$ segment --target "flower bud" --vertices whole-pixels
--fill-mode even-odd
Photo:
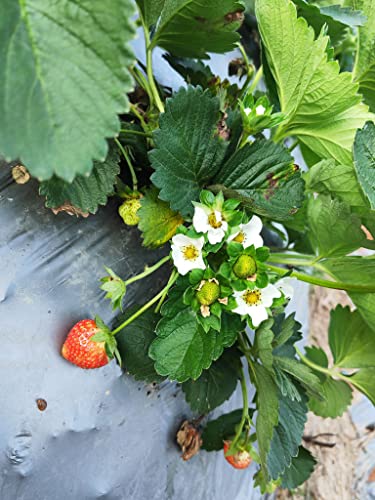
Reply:
[[[238,278],[245,279],[255,274],[257,270],[256,262],[254,258],[248,255],[240,255],[236,261],[233,267],[233,272]]]

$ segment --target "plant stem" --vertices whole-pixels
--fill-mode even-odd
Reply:
[[[296,353],[297,353],[303,363],[304,363],[308,366],[316,371],[320,372],[327,375],[331,377],[336,377],[341,379],[345,381],[346,382],[350,382],[350,377],[346,376],[339,371],[334,368],[325,368],[321,366],[316,364],[310,360],[305,356],[303,354],[299,349],[299,348],[295,346]]]
[[[117,138],[115,138],[115,141],[122,153],[128,165],[132,180],[133,187],[133,191],[137,191],[138,187],[138,183],[134,168],[131,161],[130,157],[126,151],[125,149]]]
[[[243,47],[242,43],[238,42],[237,45],[245,62],[247,70],[247,76],[244,84],[241,89],[240,96],[241,99],[245,93],[254,73],[254,67],[250,63],[244,47]]]
[[[131,72],[138,85],[145,90],[149,97],[151,96],[151,90],[148,82],[143,73],[135,66],[131,69]]]
[[[111,333],[115,335],[132,322],[147,310],[161,298],[165,293],[165,292],[169,290],[176,280],[178,276],[177,272],[173,279],[169,281],[165,288],[163,289],[155,296],[135,313],[114,330]]]
[[[272,271],[282,276],[294,277],[301,281],[320,286],[327,288],[365,293],[375,293],[375,286],[358,285],[336,281],[328,280],[308,275],[298,272],[294,271],[290,272],[278,267],[267,264],[267,267]]]
[[[171,275],[168,282],[163,294],[160,299],[160,300],[155,309],[155,313],[158,313],[168,293],[169,289],[168,285],[172,282],[172,285],[175,281],[175,278],[178,274],[176,270],[174,270]]]
[[[248,89],[248,94],[249,94],[253,93],[256,89],[263,75],[263,66],[260,66],[256,73],[252,82]]]
[[[142,24],[144,33],[146,54],[146,68],[149,85],[151,96],[153,102],[156,106],[160,113],[164,113],[164,106],[161,100],[156,84],[153,74],[152,59],[152,52],[153,48],[151,44],[149,29],[144,21],[141,11],[140,13],[140,17]]]
[[[135,130],[127,129],[121,129],[121,133],[123,133],[133,135],[144,136],[142,137],[152,138],[152,134],[151,134],[144,132]]]
[[[146,266],[145,270],[141,273],[125,281],[125,286],[142,279],[148,276],[154,272],[171,259],[172,258],[168,255],[162,259],[152,266],[150,267]]]
[[[305,254],[275,253],[271,253],[268,260],[273,263],[300,266],[314,266],[316,259],[314,255]]]
[[[243,408],[241,420],[238,429],[234,438],[232,442],[232,445],[236,444],[240,438],[245,424],[248,419],[248,396],[245,376],[244,373],[242,366],[241,368],[241,375],[240,379],[243,399]]]

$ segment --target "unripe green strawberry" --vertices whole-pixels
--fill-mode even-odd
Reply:
[[[242,279],[245,279],[255,274],[257,270],[257,266],[254,258],[248,255],[241,255],[236,261],[233,267],[233,271],[236,276]]]
[[[119,214],[123,220],[125,224],[130,226],[134,226],[138,224],[139,220],[137,213],[138,209],[142,206],[139,198],[131,197],[126,199],[119,208]]]
[[[201,288],[197,292],[196,296],[198,300],[201,305],[208,306],[212,304],[219,298],[220,294],[220,286],[214,281],[206,281]]]

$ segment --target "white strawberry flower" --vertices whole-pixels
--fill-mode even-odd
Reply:
[[[294,288],[293,283],[294,283],[298,282],[296,278],[289,277],[285,277],[276,282],[275,285],[283,294],[287,299],[292,299],[294,294]]]
[[[246,315],[250,316],[254,327],[258,327],[264,320],[268,319],[268,313],[267,308],[271,307],[274,299],[281,297],[281,293],[274,285],[270,284],[263,289],[256,288],[243,291],[235,291],[233,295],[237,303],[237,308],[232,311],[242,316]]]
[[[193,226],[197,232],[207,234],[208,240],[213,245],[222,241],[228,228],[228,223],[224,220],[221,212],[220,211],[201,204],[195,204],[195,209],[193,219]]]
[[[261,116],[265,114],[266,110],[266,108],[262,105],[258,105],[256,108],[256,114],[257,116]]]
[[[182,234],[177,234],[172,239],[172,259],[177,270],[181,275],[185,275],[190,271],[194,269],[200,269],[204,270],[206,267],[202,255],[202,249],[204,245],[204,237],[196,238],[192,238]]]
[[[253,244],[255,248],[263,247],[263,240],[260,234],[262,230],[263,225],[261,219],[257,216],[255,214],[247,224],[240,224],[237,231],[229,237],[228,241],[233,241],[242,244],[245,249]]]
[[[251,113],[252,109],[250,107],[246,107],[245,109],[244,107],[244,111],[247,116]]]

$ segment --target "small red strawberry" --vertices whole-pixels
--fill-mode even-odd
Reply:
[[[248,468],[252,461],[252,459],[249,452],[245,450],[243,451],[238,451],[233,455],[225,455],[229,449],[231,445],[231,441],[224,441],[224,454],[225,458],[230,465],[237,469],[243,469]]]
[[[110,360],[109,356],[116,348],[116,342],[109,330],[99,318],[95,318],[95,321],[90,319],[82,320],[75,324],[68,334],[61,351],[63,357],[70,362],[82,368],[89,369],[98,368],[107,364]],[[95,334],[95,340],[91,339]]]

